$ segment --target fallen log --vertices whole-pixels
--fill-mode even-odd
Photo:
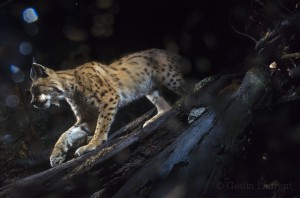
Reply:
[[[243,143],[247,140],[243,136],[251,120],[251,109],[259,104],[266,104],[262,101],[268,101],[271,91],[268,81],[268,76],[262,71],[254,68],[247,73],[240,87],[233,97],[228,99],[224,99],[217,105],[206,108],[197,120],[192,123],[173,143],[144,166],[121,187],[113,197],[141,197],[148,195],[155,197],[174,197],[178,193],[183,197],[197,197],[210,195],[218,190],[217,185],[224,174],[224,170],[230,170],[230,166],[234,166],[234,162],[241,152]],[[103,196],[94,196],[98,198]]]
[[[142,116],[112,135],[106,143],[96,150],[81,157],[73,159],[61,165],[23,179],[0,189],[0,197],[25,197],[35,197],[54,196],[63,197],[67,196],[80,197],[125,197],[158,196],[171,195],[177,190],[185,197],[197,197],[214,192],[216,183],[221,179],[228,167],[233,166],[241,151],[241,145],[246,139],[242,138],[251,120],[251,109],[259,105],[264,105],[268,103],[271,91],[267,72],[261,69],[251,69],[247,73],[237,91],[227,95],[220,95],[240,76],[235,75],[213,76],[202,81],[198,85],[198,89],[192,94],[184,97],[174,106],[176,110],[172,110],[165,114],[155,122],[143,129],[141,124],[150,117],[153,111]]]

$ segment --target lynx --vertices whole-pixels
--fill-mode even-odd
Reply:
[[[52,167],[59,165],[63,162],[69,149],[74,147],[75,143],[93,134],[92,138],[87,144],[80,147],[76,150],[75,155],[80,156],[95,149],[105,141],[111,125],[119,108],[135,100],[145,96],[156,106],[157,114],[145,123],[143,127],[153,122],[164,113],[172,108],[161,96],[157,88],[160,86],[165,86],[176,93],[181,95],[187,93],[184,81],[179,71],[180,57],[167,51],[155,49],[151,49],[134,53],[126,56],[118,60],[107,66],[100,63],[94,62],[86,63],[74,69],[55,71],[40,64],[33,62],[30,74],[32,81],[31,91],[32,97],[31,103],[34,107],[44,109],[49,108],[51,104],[58,105],[60,100],[66,100],[73,111],[76,118],[76,123],[70,128],[62,134],[56,143],[50,157],[50,163]]]

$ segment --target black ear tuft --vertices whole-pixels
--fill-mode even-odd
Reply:
[[[33,66],[30,71],[30,77],[33,81],[34,80],[38,77],[37,76],[34,69],[33,70]]]
[[[30,71],[30,76],[32,80],[33,80],[37,78],[44,78],[50,76],[47,73],[47,68],[35,62],[35,61],[34,57],[33,60],[32,67]]]
[[[36,64],[36,60],[34,56],[32,62],[34,64]]]

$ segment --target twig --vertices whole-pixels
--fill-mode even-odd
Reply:
[[[249,38],[256,43],[258,42],[256,39],[249,35],[245,33],[241,32],[234,27],[230,22],[229,25],[232,29],[233,31],[248,38]]]
[[[293,58],[297,59],[300,58],[300,52],[295,52],[297,53],[286,54],[282,55],[282,57],[280,58],[284,59]]]
[[[290,14],[294,14],[295,13],[297,9],[297,5],[295,5],[295,9],[293,10],[291,10],[282,3],[281,0],[278,0],[280,7],[282,8]]]
[[[12,2],[14,0],[8,0],[0,4],[0,8],[3,7],[8,4]]]

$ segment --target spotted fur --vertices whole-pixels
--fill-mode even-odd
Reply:
[[[163,85],[175,92],[181,94],[185,93],[184,82],[179,71],[180,57],[174,54],[162,50],[152,49],[131,54],[120,59],[107,66],[96,62],[90,62],[71,70],[55,71],[34,62],[31,71],[31,77],[33,81],[31,89],[32,97],[31,103],[38,108],[48,108],[52,104],[59,105],[59,100],[65,99],[70,105],[76,117],[76,123],[69,129],[63,133],[55,145],[50,158],[51,167],[62,163],[65,159],[66,154],[69,149],[81,142],[89,135],[93,134],[92,138],[87,145],[82,146],[76,150],[75,155],[80,156],[96,148],[106,140],[108,132],[118,109],[123,106],[135,100],[145,96],[155,105],[158,111],[156,115],[145,123],[144,127],[155,120],[172,107],[160,96],[157,87]]]

